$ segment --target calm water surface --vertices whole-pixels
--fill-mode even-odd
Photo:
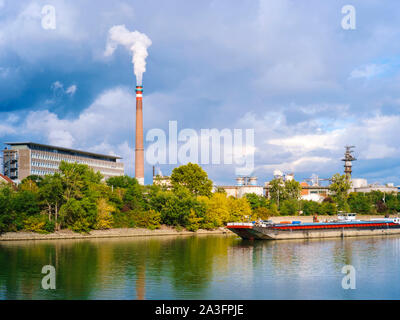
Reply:
[[[216,235],[212,236],[134,238],[126,239],[68,240],[23,242],[0,242],[0,299],[400,299],[400,236],[323,240],[260,241],[256,242],[244,241],[234,236]],[[56,290],[41,290],[42,269],[43,265],[54,265],[57,271]],[[344,265],[354,265],[356,272],[356,290],[343,290],[341,284],[344,275],[341,271]]]

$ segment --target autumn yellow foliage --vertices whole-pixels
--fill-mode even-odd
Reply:
[[[252,211],[250,205],[246,198],[242,198],[236,199],[232,198],[228,198],[228,206],[230,214],[230,221],[232,222],[236,222],[243,221],[249,217],[250,215],[251,217]]]
[[[198,200],[202,202],[206,205],[206,214],[204,220],[204,224],[206,228],[219,227],[226,225],[226,223],[230,222],[239,221],[243,221],[247,217],[251,215],[251,208],[246,198],[236,199],[231,197],[229,198],[223,193],[214,193],[211,198],[203,197],[198,197]]]
[[[113,218],[112,214],[115,210],[114,206],[110,204],[103,198],[102,198],[98,200],[97,207],[98,212],[97,229],[110,229],[112,226],[113,222]]]

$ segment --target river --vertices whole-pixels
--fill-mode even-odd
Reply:
[[[266,241],[249,242],[232,235],[204,235],[200,236],[175,236],[109,239],[37,241],[0,242],[0,299],[227,299],[400,299],[400,236],[314,240]],[[41,272],[44,265],[54,265],[56,273],[56,290],[43,290],[41,283],[44,276]],[[342,289],[342,280],[346,275],[341,272],[344,265],[353,265],[355,272],[355,289]]]

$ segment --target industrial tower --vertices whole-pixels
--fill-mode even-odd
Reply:
[[[344,171],[346,176],[350,179],[351,179],[352,169],[352,161],[358,160],[351,154],[354,152],[353,148],[355,148],[355,146],[345,146],[346,152],[345,150],[344,158],[341,160],[345,162],[344,166],[345,170]]]
[[[136,86],[136,126],[135,149],[135,178],[138,180],[139,184],[144,185],[144,157],[143,134],[143,111],[142,107],[143,87],[141,86]]]

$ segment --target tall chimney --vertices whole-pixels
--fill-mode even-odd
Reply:
[[[144,185],[144,157],[143,134],[143,112],[142,108],[143,86],[136,86],[136,129],[135,152],[135,178],[138,180],[139,184]]]

